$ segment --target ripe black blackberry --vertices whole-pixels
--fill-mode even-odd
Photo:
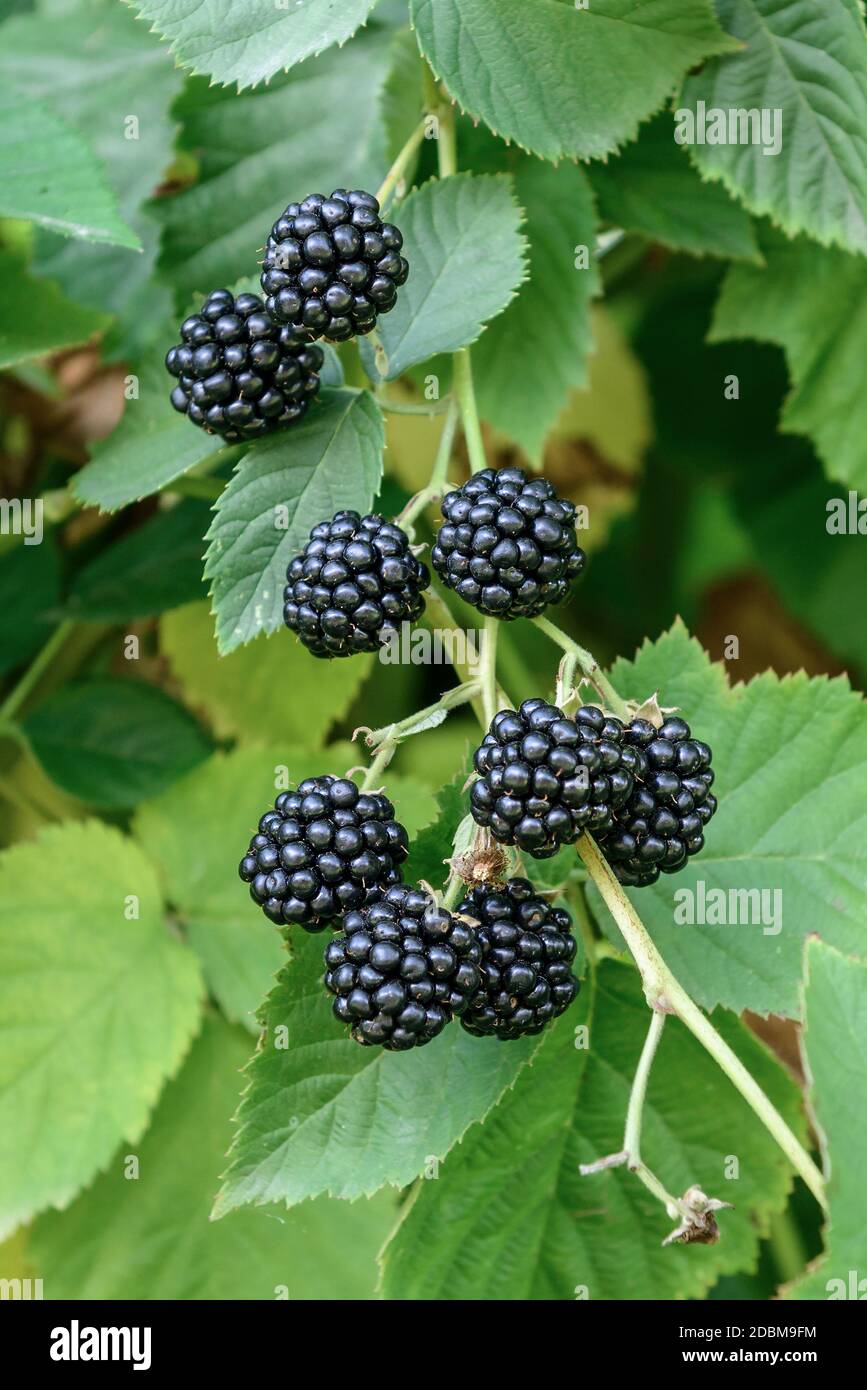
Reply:
[[[582,570],[586,559],[575,538],[575,504],[558,497],[549,481],[539,477],[530,479],[520,468],[510,467],[499,470],[483,469],[460,488],[448,493],[442,501],[443,522],[431,551],[431,563],[445,584],[484,614],[505,620],[537,616],[550,604],[560,603],[567,595],[573,580]]]
[[[681,717],[666,718],[659,728],[644,718],[633,719],[624,732],[624,742],[639,754],[634,789],[627,801],[615,811],[612,824],[599,835],[599,845],[619,881],[626,886],[646,886],[656,881],[661,873],[675,873],[704,846],[703,830],[716,810],[717,800],[710,790],[714,779],[710,746],[692,737],[689,725]]]
[[[561,710],[539,698],[524,701],[517,712],[505,710],[497,714],[474,757],[474,767],[480,778],[472,784],[470,795],[472,817],[502,843],[513,844],[537,858],[551,857],[561,845],[573,843],[587,827],[594,834],[611,824],[615,810],[625,802],[633,788],[633,774],[641,758],[636,748],[622,744],[623,724],[594,706],[582,706],[573,718],[564,716]]]
[[[341,931],[329,943],[325,953],[327,989],[336,996],[332,1006],[336,1018],[350,1025],[353,1038],[362,1045],[382,1045],[388,1050],[404,1050],[430,1042],[454,1016],[461,1015],[480,986],[481,949],[473,929],[436,905],[428,891],[404,885],[388,888],[380,901],[365,909],[345,914]]]
[[[181,325],[182,342],[169,350],[165,359],[168,371],[180,380],[170,394],[173,407],[203,429],[233,442],[254,439],[298,420],[319,388],[319,373],[325,357],[302,331],[275,323],[256,294],[233,295],[223,288],[209,294],[199,313],[191,315]]]
[[[393,309],[399,288],[407,280],[409,265],[400,252],[404,240],[397,226],[381,221],[378,201],[372,194],[359,190],[336,189],[328,198],[315,192],[299,203],[290,203],[273,227],[265,248],[261,284],[268,310],[279,322],[305,328],[311,336],[340,341],[372,331],[379,315]]]
[[[580,985],[571,968],[576,952],[576,942],[571,932],[571,918],[566,911],[553,907],[535,893],[529,880],[513,877],[501,889],[475,888],[455,911],[479,922],[478,934],[482,956],[482,983],[461,1020],[462,1026],[474,1036],[496,1036],[504,1041],[540,1032],[545,1025],[565,1011],[578,994]]]
[[[250,884],[250,894],[272,921],[282,924],[297,923],[316,933],[343,913],[370,904],[401,878],[400,867],[408,853],[408,833],[396,819],[393,805],[383,794],[363,793],[351,780],[327,775],[303,780],[295,792],[285,792],[278,796],[273,810],[265,813],[238,870],[241,878]]]
[[[386,633],[397,631],[402,623],[415,621],[425,608],[423,593],[431,580],[426,566],[413,555],[407,534],[398,526],[377,515],[360,516],[356,511],[340,511],[330,520],[314,526],[305,549],[289,563],[284,594],[284,622],[316,656],[331,658],[378,650]]]

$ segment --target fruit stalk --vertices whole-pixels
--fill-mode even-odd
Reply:
[[[820,1171],[766,1094],[668,968],[628,898],[590,835],[585,833],[577,843],[577,849],[617,925],[640,971],[648,1003],[652,1009],[662,1009],[676,1015],[694,1035],[717,1063],[771,1134],[821,1206],[827,1209],[824,1180]]]

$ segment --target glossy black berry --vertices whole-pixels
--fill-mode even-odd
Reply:
[[[396,820],[393,804],[382,794],[364,793],[350,780],[329,775],[303,780],[295,791],[278,796],[273,810],[265,813],[239,867],[240,877],[250,884],[250,894],[272,921],[282,924],[298,923],[308,931],[319,931],[347,911],[358,909],[378,899],[384,890],[401,880],[400,866],[408,856],[407,830]]]
[[[415,621],[425,608],[423,593],[431,580],[426,565],[413,555],[406,532],[376,514],[362,517],[355,511],[340,511],[331,519],[313,527],[307,547],[289,563],[284,594],[284,621],[311,652],[320,657],[341,657],[378,650],[388,634],[398,631],[402,623]]]
[[[325,986],[335,997],[332,1007],[336,1018],[351,1026],[352,1037],[363,1045],[381,1045],[389,1050],[404,1050],[430,1042],[453,1017],[462,1014],[479,988],[481,949],[474,930],[435,903],[427,891],[403,885],[389,888],[377,903],[360,911],[351,911],[344,917],[341,931],[330,941],[325,953]]]
[[[576,540],[574,503],[558,498],[552,485],[542,477],[528,477],[520,468],[510,467],[499,470],[485,469],[471,477],[463,486],[447,494],[442,503],[443,522],[431,551],[431,563],[443,582],[482,613],[506,620],[539,615],[546,606],[564,601],[574,579],[582,570],[586,559]]]
[[[523,878],[512,878],[500,889],[476,887],[455,911],[477,921],[482,957],[482,982],[461,1019],[462,1026],[471,1034],[508,1040],[540,1032],[545,1025],[565,1011],[579,993],[580,983],[571,970],[577,949],[568,912],[552,906],[534,892],[532,885]]]
[[[398,287],[406,282],[409,266],[400,252],[404,240],[397,226],[380,220],[378,199],[365,191],[337,189],[327,198],[315,192],[299,203],[290,203],[273,227],[266,244],[261,282],[268,310],[279,322],[299,326],[311,336],[340,341],[372,331],[379,315],[395,307]]]
[[[537,697],[524,702],[517,711],[498,712],[473,759],[478,777],[470,791],[472,817],[502,843],[513,844],[537,858],[551,857],[561,845],[573,843],[586,828],[595,834],[611,824],[615,810],[626,801],[633,789],[633,774],[641,759],[637,749],[622,743],[623,725],[618,719],[606,716],[596,706],[584,706],[572,717],[565,717],[560,709]]]
[[[182,342],[168,350],[165,367],[179,381],[170,394],[173,407],[198,426],[231,442],[251,440],[299,420],[319,388],[319,373],[324,359],[322,351],[302,331],[276,323],[255,294],[234,295],[222,288],[208,296],[200,312],[187,318],[180,327]]]
[[[716,810],[717,801],[710,789],[714,780],[711,749],[707,744],[692,737],[689,726],[682,718],[667,718],[659,728],[644,718],[633,719],[624,732],[624,743],[639,755],[634,788],[628,800],[616,810],[611,826],[599,835],[599,844],[618,880],[626,886],[646,886],[655,882],[661,873],[675,873],[704,847],[704,829]]]

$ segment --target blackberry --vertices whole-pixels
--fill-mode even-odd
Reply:
[[[615,809],[623,804],[633,790],[633,774],[641,759],[638,750],[622,744],[623,724],[594,706],[583,706],[572,719],[538,697],[524,701],[517,711],[499,711],[474,756],[474,767],[480,778],[472,784],[470,795],[472,817],[502,843],[513,844],[537,858],[551,857],[561,845],[573,843],[586,828],[595,833],[611,824]]]
[[[505,1041],[540,1032],[547,1023],[565,1011],[578,994],[580,985],[571,968],[577,950],[568,912],[551,906],[534,892],[532,884],[523,878],[512,878],[501,889],[475,888],[459,906],[456,911],[479,922],[478,934],[482,956],[482,984],[461,1019],[462,1027],[475,1036],[493,1035]]]
[[[279,322],[304,328],[310,336],[339,341],[372,331],[379,315],[395,307],[398,287],[406,282],[409,266],[400,252],[404,240],[397,227],[380,219],[378,201],[372,194],[358,190],[337,189],[327,198],[316,192],[299,203],[290,203],[274,225],[266,243],[261,283],[268,310]]]
[[[295,792],[285,792],[278,796],[273,810],[265,813],[238,870],[241,878],[250,884],[250,894],[272,921],[281,924],[299,923],[308,931],[319,931],[339,915],[376,901],[387,888],[401,880],[400,866],[408,854],[407,830],[396,819],[393,805],[383,794],[363,793],[351,780],[327,775],[303,780]]]
[[[445,585],[484,614],[506,620],[539,615],[547,605],[564,601],[572,581],[584,567],[586,556],[575,540],[575,504],[558,497],[550,482],[540,477],[531,479],[517,466],[499,470],[483,469],[460,488],[448,493],[442,501],[443,522],[431,551],[431,563]]]
[[[661,873],[675,873],[704,846],[703,830],[716,811],[717,800],[710,790],[714,780],[711,747],[692,737],[689,725],[682,718],[667,718],[659,728],[644,718],[634,718],[624,732],[624,742],[640,755],[634,789],[626,802],[616,810],[612,824],[599,837],[599,845],[619,881],[626,886],[646,886],[656,881]]]
[[[209,294],[199,313],[189,316],[180,327],[182,342],[168,350],[165,367],[179,381],[170,394],[173,407],[198,426],[231,442],[251,440],[298,420],[319,388],[319,373],[325,357],[302,331],[275,323],[256,294],[234,295],[222,288]]]
[[[425,609],[423,592],[431,580],[426,566],[413,555],[407,534],[398,526],[377,515],[360,516],[356,511],[340,511],[331,519],[313,527],[307,547],[289,563],[284,594],[284,622],[311,652],[320,657],[341,657],[378,650],[386,633],[398,631],[401,623],[415,621]]]
[[[336,1018],[350,1025],[353,1038],[363,1045],[382,1045],[388,1050],[404,1050],[430,1042],[454,1016],[462,1014],[479,988],[481,949],[473,929],[436,905],[430,894],[416,887],[396,886],[388,889],[377,904],[345,914],[341,931],[329,942],[325,955],[327,989],[336,996],[332,1006]]]

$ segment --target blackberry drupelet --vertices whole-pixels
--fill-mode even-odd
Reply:
[[[641,760],[636,748],[622,744],[623,724],[594,706],[582,706],[573,718],[565,717],[560,709],[537,697],[524,702],[517,711],[498,712],[474,757],[474,767],[480,778],[472,784],[470,795],[472,817],[502,843],[513,844],[537,858],[551,857],[561,845],[573,843],[587,827],[594,834],[611,824],[615,810],[625,802],[633,788],[633,775]]]
[[[624,731],[624,742],[640,755],[634,789],[626,802],[615,811],[613,822],[599,837],[599,846],[619,881],[626,886],[646,886],[656,881],[661,873],[675,873],[704,846],[703,832],[718,804],[710,789],[715,778],[711,767],[712,753],[709,745],[692,737],[689,725],[682,718],[666,718],[659,728],[645,718],[634,718]]]
[[[549,605],[564,601],[573,580],[582,571],[586,557],[575,539],[575,504],[559,498],[549,481],[538,477],[530,479],[520,468],[510,467],[499,470],[485,469],[472,476],[462,487],[447,494],[442,503],[443,522],[431,551],[431,563],[445,585],[484,614],[505,620],[537,616]]]
[[[276,323],[265,311],[261,300],[253,294],[234,295],[224,288],[210,293],[200,312],[187,318],[180,327],[182,342],[168,350],[166,368],[179,381],[170,394],[173,407],[203,429],[233,442],[254,439],[298,420],[319,388],[319,373],[324,361],[323,352],[302,331]]]
[[[273,810],[265,813],[238,870],[241,878],[250,884],[250,894],[272,921],[282,924],[298,923],[309,931],[321,931],[332,919],[377,900],[386,889],[401,880],[400,866],[408,854],[407,830],[396,820],[393,804],[383,794],[363,793],[351,780],[327,775],[303,780],[295,792],[285,792],[278,796]]]
[[[571,918],[566,911],[553,907],[534,892],[532,884],[523,878],[511,878],[502,889],[475,888],[455,911],[478,921],[482,958],[482,984],[461,1019],[462,1027],[475,1036],[496,1036],[504,1041],[540,1032],[545,1025],[565,1011],[578,994],[580,985],[571,968],[576,952],[576,942],[571,932]]]
[[[423,591],[430,583],[428,568],[412,554],[407,534],[398,526],[372,514],[361,518],[356,511],[341,511],[313,528],[306,548],[289,563],[284,594],[284,622],[314,655],[331,658],[378,650],[386,633],[397,631],[402,623],[415,621],[425,609]]]
[[[325,955],[327,989],[336,996],[332,1006],[336,1018],[350,1025],[353,1038],[363,1045],[381,1045],[390,1050],[404,1050],[430,1042],[454,1016],[462,1014],[480,986],[481,947],[472,928],[436,904],[428,892],[404,885],[389,888],[377,903],[360,911],[351,911],[344,917],[341,931],[329,942]]]
[[[380,220],[378,200],[367,191],[337,189],[327,198],[315,192],[299,203],[290,203],[273,227],[266,244],[261,282],[269,312],[280,322],[304,328],[310,336],[339,341],[372,331],[379,315],[395,307],[398,287],[406,282],[409,266],[400,252],[403,239],[398,227]]]

